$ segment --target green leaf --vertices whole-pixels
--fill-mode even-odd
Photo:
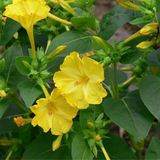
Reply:
[[[0,118],[1,118],[7,109],[9,105],[9,102],[7,100],[4,100],[0,101]]]
[[[146,58],[148,66],[149,65],[150,66],[159,67],[160,65],[160,52],[159,54],[160,50],[159,48],[158,50],[154,50],[152,53],[148,54]]]
[[[75,17],[71,19],[71,21],[74,27],[78,29],[79,30],[86,30],[87,27],[92,28],[94,31],[95,27],[95,18],[87,17]]]
[[[103,104],[104,110],[107,116],[115,123],[119,126],[123,128],[131,134],[132,134],[137,141],[140,141],[146,138],[151,127],[154,119],[153,117],[144,105],[141,99],[140,100],[139,91],[137,90],[130,93],[125,97],[121,100],[117,99],[113,99],[109,98],[104,100]]]
[[[55,159],[55,160],[60,159],[71,159],[70,150],[70,149],[65,146],[67,145],[61,144],[61,145],[59,149],[53,152],[52,149],[52,142],[57,138],[49,133],[44,133],[39,136],[30,144],[26,150],[23,155],[22,160],[31,159],[33,160],[38,159]]]
[[[72,159],[75,160],[91,160],[95,157],[94,156],[91,150],[90,149],[90,148],[87,142],[84,138],[84,136],[82,132],[79,132],[75,137],[73,140],[72,145]]]
[[[152,75],[148,75],[148,76],[143,77],[140,82],[140,88],[139,86],[140,91],[140,95],[144,103],[148,109],[155,117],[156,118],[160,121],[160,97],[159,99],[160,95],[160,78],[157,77]]]
[[[90,107],[84,110],[81,110],[80,113],[80,124],[82,129],[86,129],[87,128],[88,130],[87,120],[89,120],[93,122],[95,121],[98,116],[102,113],[103,113],[103,106],[101,105],[90,105]]]
[[[19,72],[24,75],[26,75],[30,73],[29,69],[27,69],[23,62],[24,61],[29,62],[27,63],[31,64],[32,58],[25,56],[19,56],[21,57],[17,57],[15,61],[16,67]]]
[[[22,127],[18,127],[14,122],[13,118],[15,117],[22,116],[24,113],[21,109],[12,103],[11,102],[8,108],[5,112],[0,120],[0,135],[5,133],[8,132],[19,132],[28,128],[28,126],[30,126],[30,124],[28,125],[26,125]]]
[[[103,138],[103,143],[106,150],[111,160],[136,160],[135,156],[133,152],[130,147],[126,144],[124,140],[119,137],[114,135],[110,133],[106,135],[110,138],[104,139]],[[99,147],[98,156],[98,157],[93,160],[105,160],[105,158],[103,154],[100,149]]]
[[[15,58],[19,56],[23,55],[23,53],[20,45],[18,41],[16,42],[6,51],[2,57],[3,58],[5,59],[5,65],[4,69],[1,74],[6,81],[7,86],[12,89],[16,89],[17,84],[21,81],[25,79],[25,77],[18,72],[15,65]]]
[[[7,44],[11,39],[16,32],[18,31],[21,26],[19,23],[9,18],[7,18],[7,21],[4,28],[2,38],[0,40],[0,45],[3,46]]]
[[[134,14],[133,10],[129,10],[124,8],[119,5],[116,5],[112,10],[108,12],[103,16],[102,23],[101,23],[99,36],[104,39],[107,40],[122,26],[127,22],[128,22],[134,18]]]
[[[84,53],[90,50],[91,50],[92,46],[91,41],[90,34],[83,32],[71,31],[67,31],[69,32],[65,32],[61,34],[55,38],[54,38],[49,47],[47,53],[48,54],[52,53],[54,49],[56,49],[58,46],[63,45],[67,45],[67,47],[65,51],[64,51],[62,55],[61,53],[59,56],[63,56],[69,54],[71,54],[69,53],[75,51],[79,53]]]
[[[154,137],[153,137],[150,144],[149,145],[149,146],[146,153],[145,160],[160,160],[160,141]]]
[[[28,81],[23,81],[19,83],[18,86],[17,86],[20,92],[20,94],[27,107],[30,107],[37,98],[39,96],[43,93],[41,88],[39,86],[32,82]]]

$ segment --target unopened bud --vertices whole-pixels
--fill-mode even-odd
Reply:
[[[144,41],[140,43],[136,46],[138,49],[146,49],[152,46],[155,42],[154,40],[152,41]]]
[[[96,128],[95,127],[93,122],[87,122],[88,128],[92,129]]]
[[[102,38],[101,38],[97,36],[93,36],[93,38],[102,48],[106,48],[107,47]]]
[[[157,32],[158,30],[159,23],[157,22],[153,23],[150,23],[146,25],[140,30],[140,34],[143,35],[149,35],[149,34]]]
[[[128,38],[124,40],[124,43],[127,43],[132,40],[141,36],[143,36],[139,33],[141,32],[139,31],[137,32]]]
[[[69,4],[63,0],[58,0],[60,5],[67,11],[73,15],[76,16],[76,13],[73,8],[71,8]]]
[[[89,51],[91,52],[88,52],[84,54],[83,55],[82,57],[95,55],[93,51]]]
[[[18,32],[17,32],[12,36],[16,39],[18,39]]]
[[[95,141],[100,141],[102,139],[100,135],[98,134],[99,135],[95,135],[94,138]]]
[[[54,151],[58,149],[60,147],[63,135],[64,134],[60,135],[59,135],[55,141],[53,142],[52,147],[53,152]]]
[[[32,66],[26,61],[23,61],[24,66],[29,70],[32,70]]]
[[[66,45],[62,45],[58,47],[51,53],[51,54],[47,56],[47,59],[50,59],[60,54],[65,50],[67,46]]]
[[[27,124],[31,123],[32,118],[31,120],[31,118],[27,119],[25,119],[20,116],[21,117],[14,118],[14,122],[16,123],[18,127],[23,126]]]
[[[5,91],[4,90],[0,90],[0,97],[5,98],[7,95]]]

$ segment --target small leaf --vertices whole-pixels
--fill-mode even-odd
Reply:
[[[72,145],[72,159],[75,160],[91,160],[95,157],[94,156],[91,150],[90,149],[89,144],[88,146],[86,139],[85,141],[84,136],[82,132],[79,132],[75,137],[73,140]]]
[[[43,93],[40,87],[35,84],[35,83],[28,81],[23,81],[19,83],[18,86],[17,86],[20,92],[20,94],[25,103],[27,107],[30,107],[37,98],[37,97]]]
[[[150,144],[149,145],[149,146],[146,153],[145,160],[160,160],[160,141],[154,137],[153,137]]]

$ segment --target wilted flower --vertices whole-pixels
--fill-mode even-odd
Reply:
[[[104,71],[102,66],[96,61],[92,59],[85,56],[81,59],[80,58],[78,53],[77,52],[73,52],[69,54],[71,55],[66,56],[66,57],[63,63],[60,67],[61,71],[56,72],[54,75],[53,79],[55,83],[55,85],[61,92],[66,98],[67,101],[71,106],[76,107],[79,109],[83,109],[87,108],[90,104],[99,104],[102,102],[102,98],[103,98],[108,95],[106,91],[103,87],[101,83],[104,79]]]

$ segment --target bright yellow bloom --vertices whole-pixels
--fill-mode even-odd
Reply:
[[[35,115],[35,116],[32,120],[32,125],[34,126],[38,125],[43,128],[44,132],[48,132],[50,128],[53,135],[60,135],[64,133],[68,132],[73,123],[72,118],[74,118],[76,115],[78,111],[77,109],[72,107],[67,103],[65,98],[61,95],[58,89],[56,89],[58,88],[54,89],[50,96],[46,98],[42,98],[38,100],[36,105],[30,107],[30,108]]]
[[[48,13],[50,9],[46,4],[45,6],[46,2],[43,0],[13,0],[13,3],[9,5],[6,7],[6,11],[2,14],[20,23],[27,31],[30,41],[32,49],[34,59],[36,57],[35,50],[35,46],[33,32],[33,25],[38,21],[47,17],[47,13]]]
[[[59,135],[55,141],[53,142],[52,147],[53,152],[54,151],[58,149],[60,147],[63,135],[64,134],[60,135]]]
[[[13,0],[13,3],[9,5],[6,8],[6,12],[5,10],[4,15],[18,22],[27,30],[31,27],[38,21],[47,17],[47,13],[49,12],[50,8],[46,5],[44,4],[47,3],[43,0]]]
[[[131,9],[139,11],[141,10],[140,6],[136,5],[135,4],[130,1],[132,0],[116,0],[119,4],[120,5],[125,8],[127,9]],[[145,0],[135,0],[138,1],[147,1]]]
[[[90,104],[99,104],[102,102],[102,98],[107,96],[107,93],[100,82],[104,81],[104,71],[102,66],[96,61],[85,56],[81,60],[78,53],[77,52],[73,52],[69,54],[71,55],[66,56],[66,57],[63,63],[60,67],[61,71],[56,72],[54,75],[53,79],[55,83],[55,85],[61,92],[65,96],[67,101],[71,106],[76,107],[79,109],[83,109],[87,108]]]
[[[140,34],[143,35],[149,35],[149,34],[157,32],[158,30],[159,23],[157,22],[153,23],[150,23],[146,25],[140,30]]]
[[[31,119],[25,119],[20,116],[21,117],[14,118],[14,122],[16,123],[18,127],[23,126],[32,122],[30,121],[33,119],[29,118]]]

